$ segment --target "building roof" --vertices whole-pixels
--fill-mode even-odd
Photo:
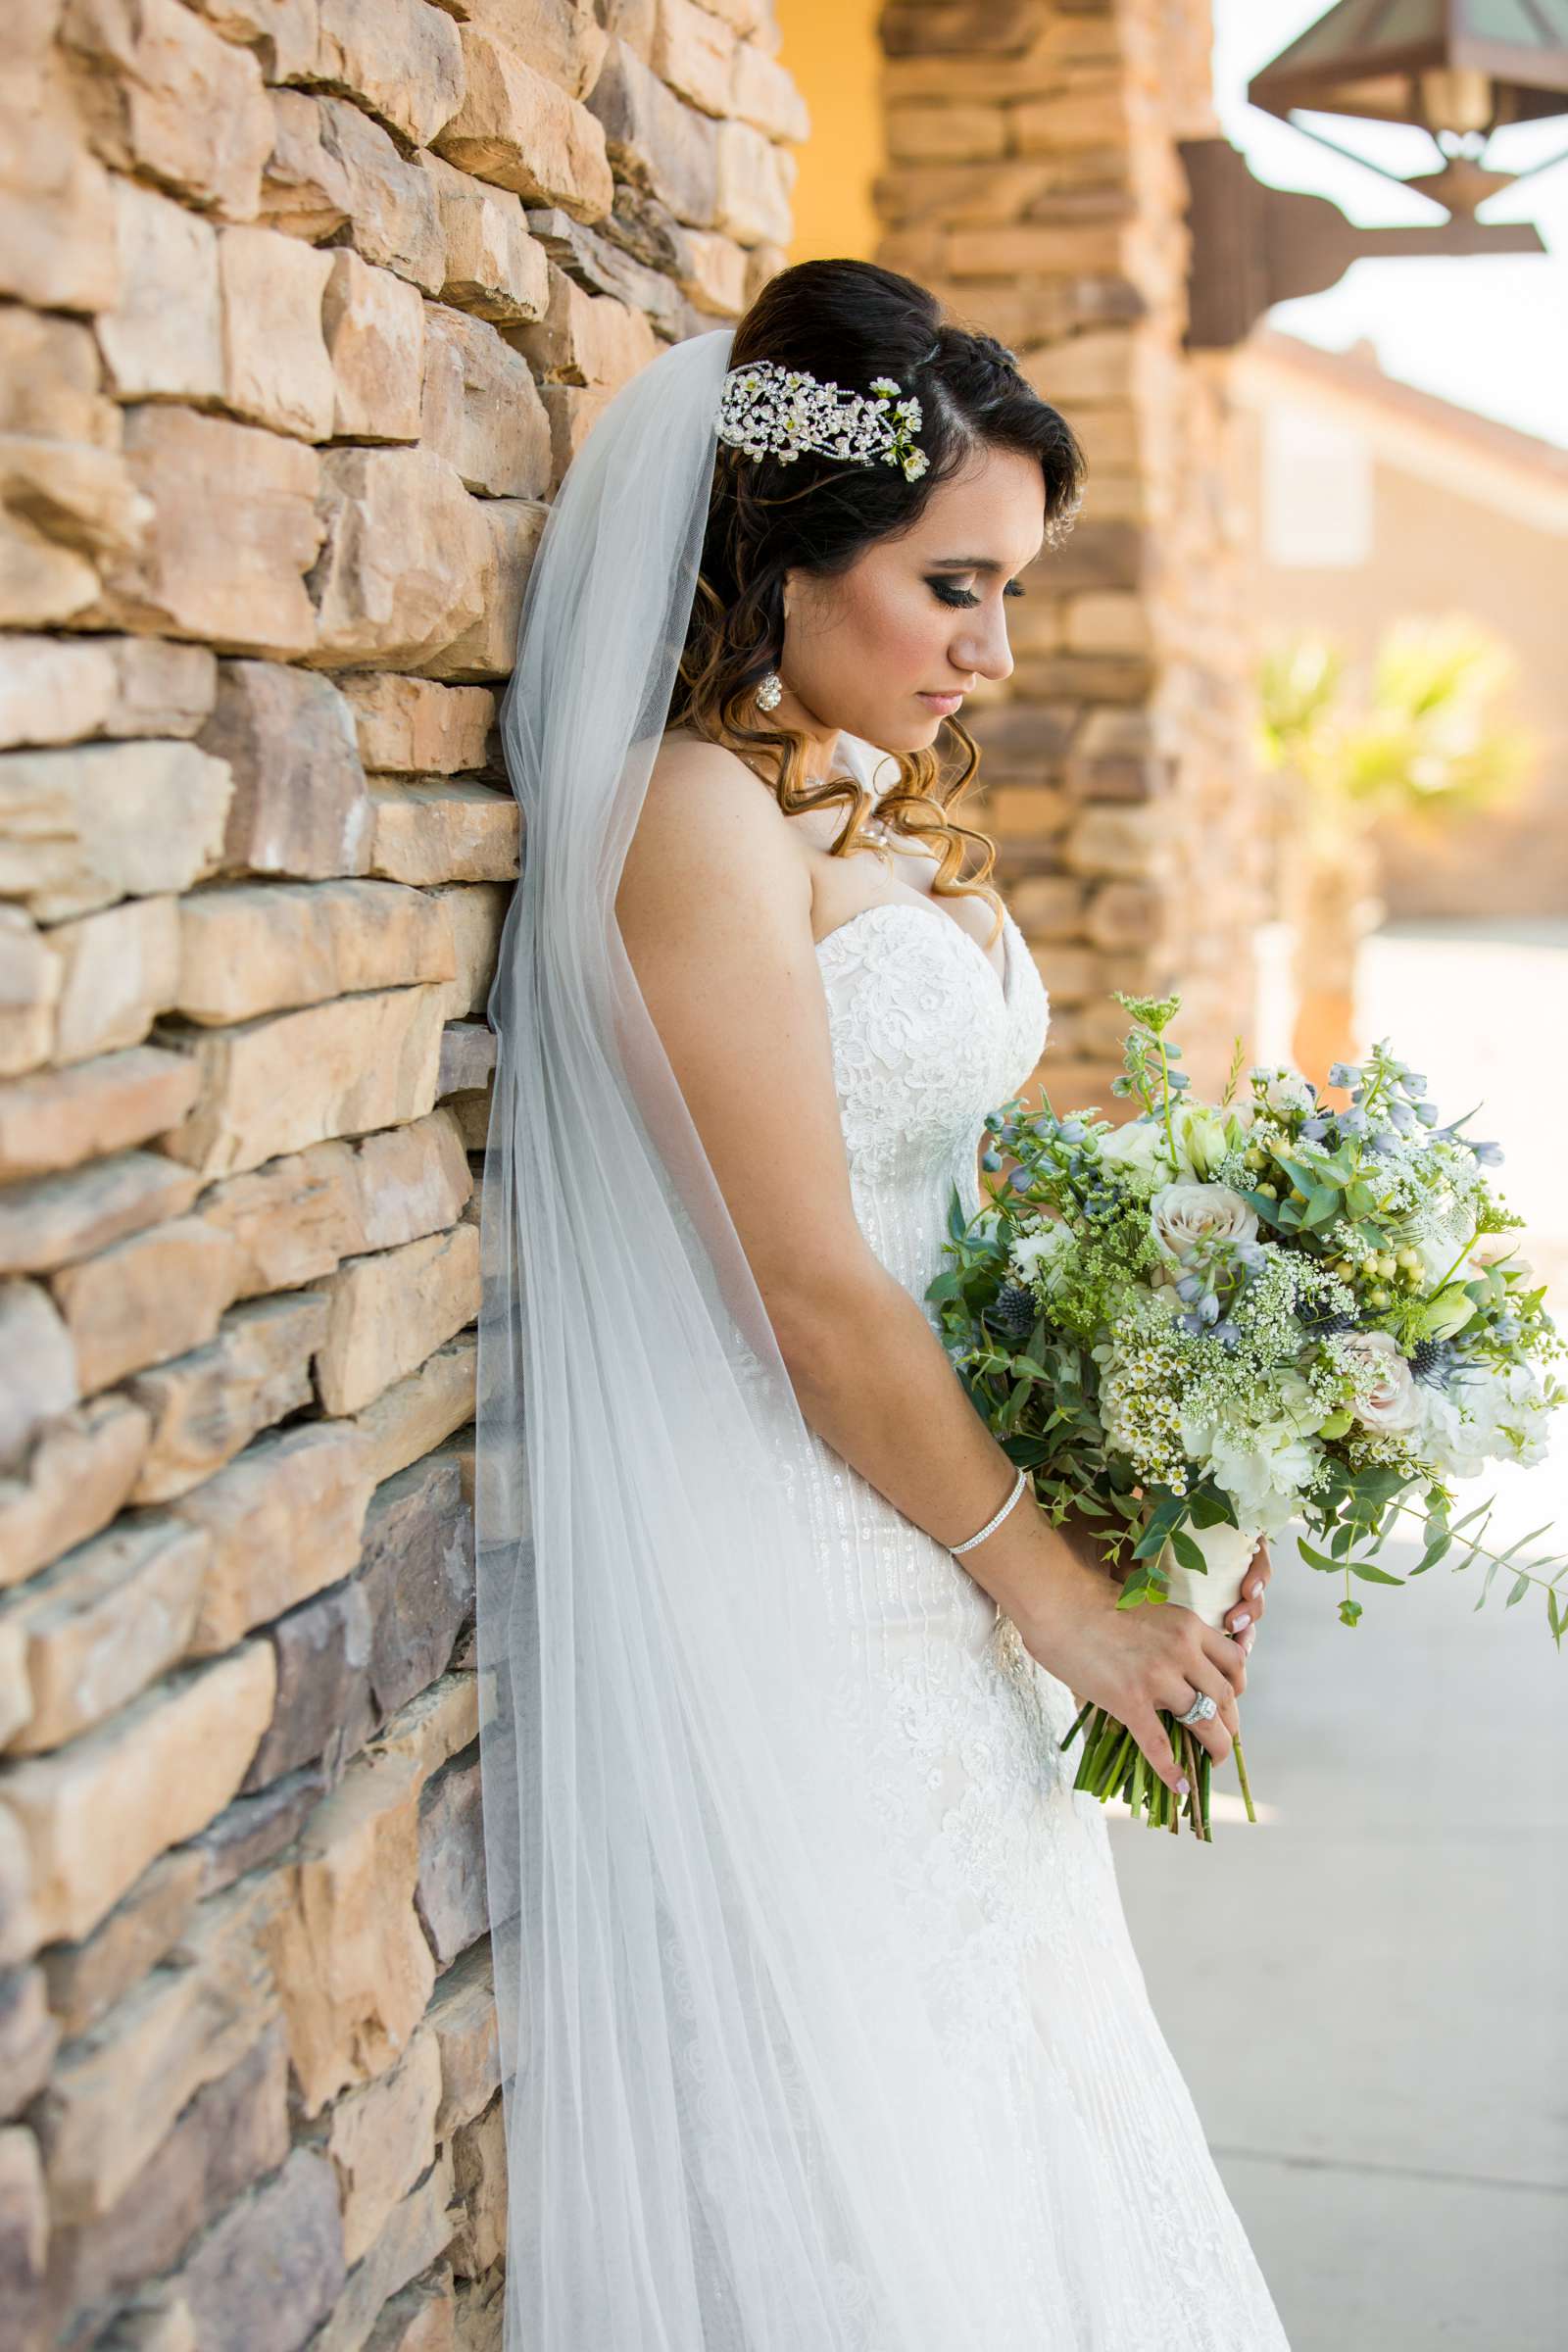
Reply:
[[[1284,397],[1310,398],[1314,406],[1327,405],[1368,436],[1379,460],[1552,531],[1568,531],[1568,448],[1518,429],[1384,373],[1370,341],[1335,352],[1265,326],[1255,329],[1236,355],[1234,382],[1239,399],[1259,410]]]

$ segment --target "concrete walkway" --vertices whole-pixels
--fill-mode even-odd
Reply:
[[[1407,1592],[1357,1586],[1366,1613],[1352,1632],[1335,1615],[1340,1587],[1292,1557],[1280,1556],[1244,1703],[1250,1778],[1266,1822],[1221,1821],[1209,1850],[1117,1821],[1113,1834],[1124,1899],[1152,1998],[1298,2352],[1564,2352],[1568,2338],[1568,1644],[1555,1650],[1538,1594],[1506,1610],[1504,1575],[1478,1613],[1479,1572],[1439,1566]],[[1368,960],[1365,1025],[1425,1069],[1446,1111],[1487,1097],[1486,1132],[1510,1150],[1504,1185],[1530,1218],[1537,1264],[1568,1267],[1558,1035],[1568,1006],[1568,929],[1516,939],[1431,925],[1375,941]],[[1495,1492],[1504,1543],[1552,1518],[1559,1550],[1568,1550],[1568,1455],[1562,1442],[1551,1465],[1477,1485],[1473,1501]]]

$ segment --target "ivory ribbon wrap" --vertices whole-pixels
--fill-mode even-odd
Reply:
[[[1158,1563],[1169,1582],[1170,1599],[1193,1610],[1210,1628],[1221,1629],[1224,1617],[1240,1597],[1259,1541],[1257,1534],[1221,1523],[1205,1530],[1186,1528],[1205,1559],[1208,1572],[1200,1575],[1183,1567],[1167,1544]]]

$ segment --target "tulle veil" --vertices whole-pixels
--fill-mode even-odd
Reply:
[[[573,461],[541,534],[501,726],[525,843],[488,1008],[499,1046],[483,1197],[476,1497],[482,1776],[510,2175],[506,2352],[1044,2352],[1057,2341],[1039,2301],[1046,2249],[1019,2244],[1031,2207],[948,2053],[906,1936],[882,1835],[861,1790],[854,1730],[832,1703],[841,1669],[815,1602],[819,1564],[800,1496],[807,1433],[757,1286],[621,945],[613,896],[667,713],[691,604],[715,454],[714,416],[733,335],[721,327],[669,347],[612,399]]]

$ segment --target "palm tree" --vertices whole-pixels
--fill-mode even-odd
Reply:
[[[1298,788],[1282,800],[1280,871],[1285,909],[1294,929],[1298,1011],[1293,1051],[1298,1066],[1321,1085],[1332,1062],[1356,1059],[1354,1016],[1357,960],[1362,941],[1381,917],[1375,825],[1390,816],[1421,825],[1441,824],[1496,806],[1527,782],[1534,763],[1534,741],[1522,730],[1495,715],[1496,699],[1516,674],[1515,659],[1504,644],[1468,618],[1402,620],[1391,626],[1377,647],[1366,696],[1353,705],[1348,700],[1344,650],[1327,635],[1299,633],[1269,650],[1259,676],[1260,754],[1266,769],[1288,772]]]

